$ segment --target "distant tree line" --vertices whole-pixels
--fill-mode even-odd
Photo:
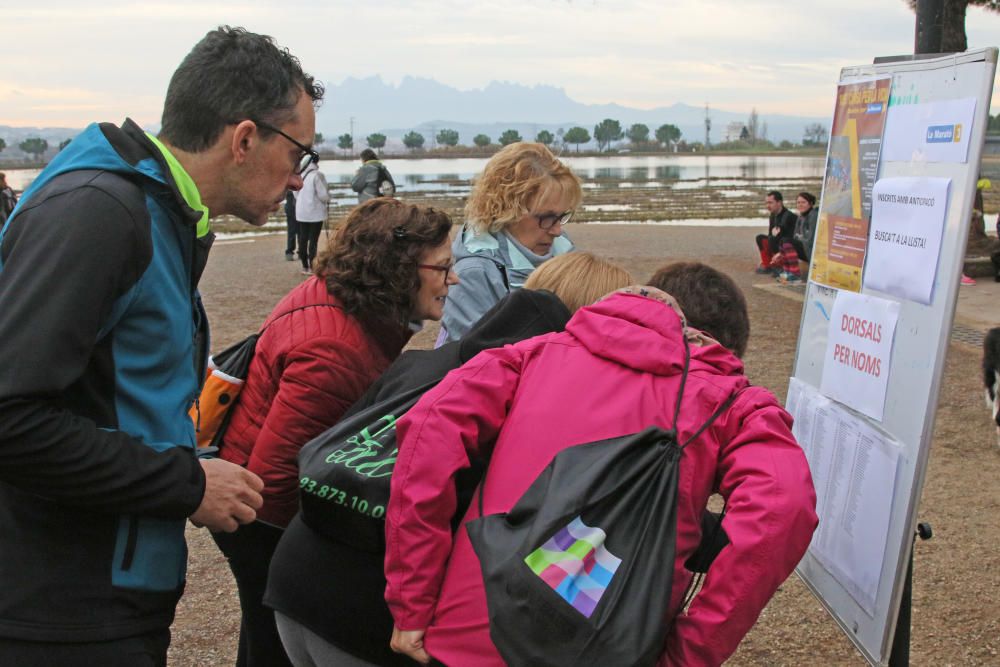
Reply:
[[[650,128],[643,124],[634,124],[625,131],[618,120],[608,118],[595,125],[592,133],[583,127],[577,126],[566,129],[560,128],[555,134],[548,130],[540,130],[532,140],[547,145],[574,146],[578,153],[580,145],[596,141],[600,151],[610,151],[613,143],[627,138],[634,147],[654,148],[660,145],[668,147],[677,145],[681,137],[681,131],[676,125],[663,124],[651,134]],[[433,137],[437,145],[448,148],[461,146],[459,132],[450,128],[442,128]],[[424,135],[416,131],[410,131],[401,138],[405,147],[414,152],[422,149],[426,141]],[[502,146],[525,140],[516,129],[511,128],[503,131],[496,139],[496,143]],[[386,137],[382,134],[371,134],[366,140],[369,147],[379,152],[385,145]],[[494,143],[494,139],[485,134],[478,134],[471,139],[474,146],[484,149]],[[351,147],[350,135],[343,135],[338,145],[345,150]]]

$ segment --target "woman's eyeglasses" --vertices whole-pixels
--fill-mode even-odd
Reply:
[[[444,265],[418,264],[417,267],[431,270],[440,271],[443,275],[443,280],[445,284],[447,284],[448,276],[454,272],[454,262]]]
[[[548,230],[557,224],[562,225],[568,224],[571,220],[574,214],[574,210],[569,210],[562,213],[531,214],[537,221],[541,230]]]

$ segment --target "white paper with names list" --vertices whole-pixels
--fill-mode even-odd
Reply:
[[[793,377],[789,386],[787,408],[795,420],[793,431],[808,460],[817,497],[817,514],[825,519],[818,527],[809,549],[821,564],[843,582],[848,592],[869,615],[874,615],[883,562],[900,450],[899,444],[809,385]]]

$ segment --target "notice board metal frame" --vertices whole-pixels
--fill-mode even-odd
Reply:
[[[902,445],[895,479],[888,534],[874,617],[867,615],[837,579],[823,567],[812,553],[806,553],[796,572],[870,664],[886,665],[889,659],[917,521],[917,509],[924,482],[943,371],[952,327],[997,62],[996,47],[924,60],[890,62],[843,68],[839,82],[843,84],[888,75],[892,77],[892,96],[915,96],[919,104],[975,97],[977,101],[966,163],[890,162],[880,159],[878,178],[905,176],[951,178],[948,206],[932,301],[927,306],[863,287],[862,293],[900,302],[901,308],[894,341],[884,416],[881,423],[848,409],[856,418],[882,430]],[[818,389],[821,381],[827,338],[828,319],[837,291],[809,281],[806,291],[792,376]]]

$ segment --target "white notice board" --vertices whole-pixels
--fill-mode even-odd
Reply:
[[[915,298],[899,289],[877,290],[862,282],[860,296],[897,312],[887,369],[853,348],[884,343],[879,318],[862,314],[835,324],[831,319],[836,306],[843,313],[846,301],[837,304],[840,290],[808,282],[787,408],[798,417],[796,433],[815,469],[821,528],[796,571],[871,664],[888,663],[917,516],[957,296],[997,60],[996,47],[936,58],[843,68],[840,84],[891,76],[891,91],[877,179],[919,179],[919,183],[948,184],[937,263],[924,266],[933,283]],[[882,401],[881,420],[877,410],[858,411],[821,392],[825,367],[839,362],[861,374],[856,382],[884,381],[872,405]],[[901,233],[889,239],[904,239],[898,254],[904,255],[919,243]],[[885,252],[867,255],[865,273],[874,261],[887,261]],[[876,278],[891,272],[872,270],[873,284],[892,284]],[[868,544],[845,545],[855,534]],[[872,215],[872,229],[888,228]],[[884,532],[884,539],[872,546],[872,536]],[[931,195],[913,200],[929,206]],[[847,341],[836,345],[835,336]]]

